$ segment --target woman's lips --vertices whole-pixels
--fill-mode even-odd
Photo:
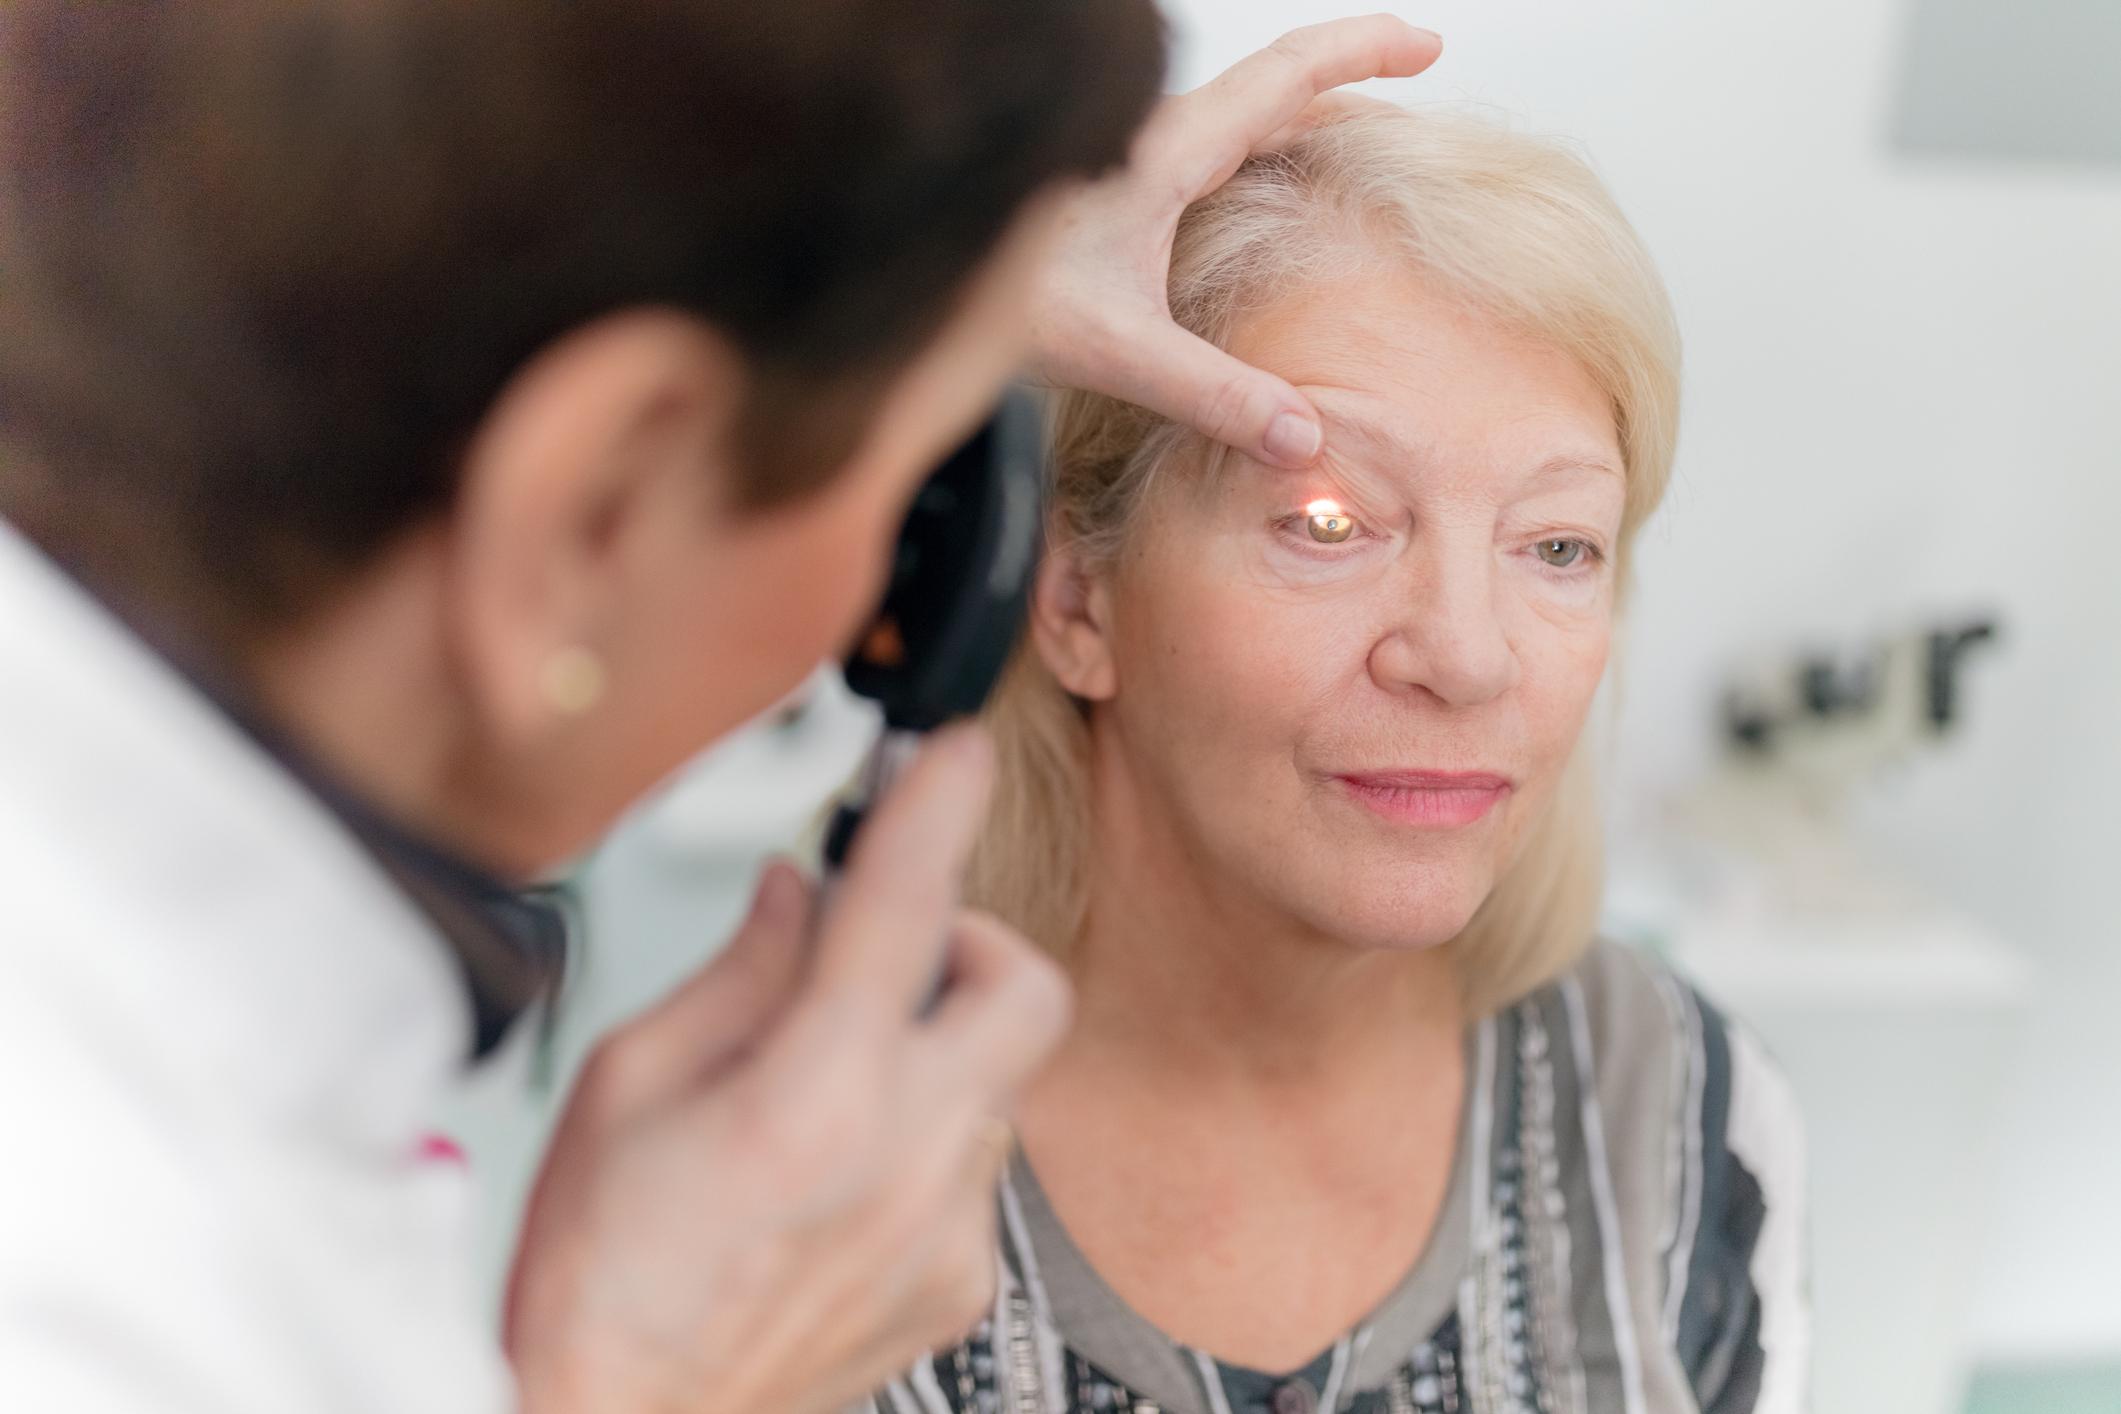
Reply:
[[[1375,813],[1394,822],[1423,828],[1446,829],[1466,827],[1484,818],[1512,788],[1509,779],[1491,773],[1455,773],[1395,770],[1338,774],[1335,778],[1352,797]]]

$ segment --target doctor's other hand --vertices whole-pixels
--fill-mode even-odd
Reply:
[[[1410,76],[1430,67],[1441,51],[1441,38],[1388,14],[1326,22],[1292,31],[1193,92],[1165,99],[1137,137],[1128,166],[1084,188],[1073,199],[1033,303],[1034,374],[1047,385],[1087,389],[1140,405],[1271,465],[1294,469],[1311,463],[1323,445],[1317,411],[1290,384],[1215,349],[1173,322],[1167,294],[1174,235],[1184,209],[1227,183],[1249,156],[1282,146],[1346,104],[1330,90],[1369,78]]]
[[[1007,1154],[1012,1097],[1065,1031],[1069,993],[1057,968],[997,921],[959,910],[959,879],[983,814],[992,759],[983,735],[964,726],[941,733],[870,818],[823,919],[800,873],[784,863],[768,868],[743,928],[719,958],[652,1011],[599,1046],[571,1098],[530,1206],[509,1294],[506,1340],[525,1414],[719,1414],[728,1411],[822,1414],[861,1399],[931,1350],[963,1337],[993,1298],[995,1186]],[[947,950],[948,984],[937,1007],[921,1014]]]

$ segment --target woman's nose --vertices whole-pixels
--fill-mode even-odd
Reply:
[[[1473,707],[1496,699],[1516,684],[1520,665],[1507,635],[1497,601],[1491,557],[1483,553],[1445,560],[1433,557],[1396,585],[1392,612],[1370,655],[1370,673],[1378,685],[1394,693],[1420,689],[1452,707]]]

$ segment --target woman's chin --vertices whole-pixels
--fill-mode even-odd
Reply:
[[[1439,880],[1431,873],[1415,884],[1386,879],[1370,881],[1366,886],[1341,886],[1320,892],[1299,909],[1321,930],[1361,950],[1417,952],[1439,947],[1463,933],[1489,891],[1485,884],[1470,880]]]
[[[1401,840],[1382,848],[1376,840],[1307,828],[1225,842],[1207,836],[1200,854],[1216,862],[1210,877],[1202,882],[1212,896],[1248,900],[1245,911],[1262,908],[1266,917],[1280,916],[1301,930],[1324,935],[1356,949],[1416,952],[1437,947],[1459,936],[1491,894],[1500,872],[1495,841],[1461,836],[1447,840],[1430,839],[1413,848]]]

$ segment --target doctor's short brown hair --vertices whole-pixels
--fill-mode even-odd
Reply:
[[[293,622],[403,531],[449,505],[465,439],[514,371],[542,346],[598,315],[634,305],[678,308],[709,322],[749,360],[750,395],[738,433],[744,500],[762,506],[818,488],[850,454],[894,373],[946,324],[956,297],[1032,195],[1053,182],[1118,164],[1163,75],[1164,36],[1150,0],[105,0],[10,0],[0,11],[0,512],[105,591],[201,615],[240,635]]]

